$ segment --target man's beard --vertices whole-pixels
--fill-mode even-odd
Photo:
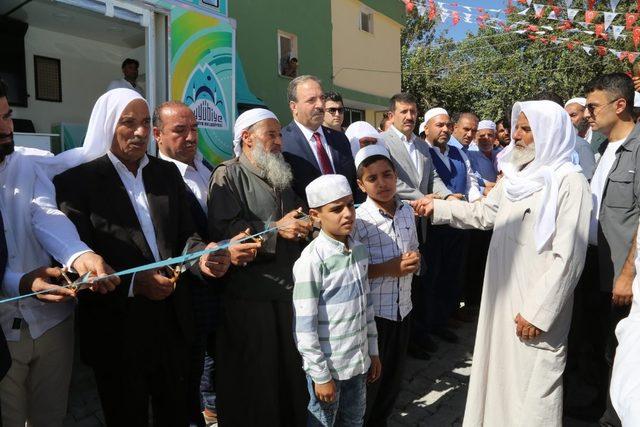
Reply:
[[[275,189],[280,191],[289,187],[293,179],[293,175],[290,167],[281,153],[274,153],[268,152],[264,149],[264,145],[260,142],[256,141],[251,151],[253,159],[256,165],[265,172],[266,179]]]
[[[13,135],[12,133],[10,134],[2,134],[0,135],[0,139],[5,139],[3,138],[9,137],[10,138],[10,142],[0,144],[0,161],[1,161],[7,156],[13,153],[15,149],[15,144],[13,139]]]
[[[578,133],[585,133],[590,127],[589,122],[586,120],[579,122],[575,127]]]
[[[535,143],[531,143],[523,148],[514,147],[512,153],[511,159],[511,163],[519,170],[520,170],[530,163],[535,159]]]

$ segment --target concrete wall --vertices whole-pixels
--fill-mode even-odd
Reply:
[[[397,22],[356,0],[331,0],[332,38],[334,84],[341,87],[386,98],[400,91],[401,83],[400,64],[400,35],[402,26]],[[364,9],[373,12],[373,34],[360,29],[360,12]]]
[[[144,50],[127,48],[94,41],[29,26],[25,39],[25,54],[28,98],[28,108],[13,107],[14,117],[33,120],[36,132],[49,133],[52,125],[60,122],[87,123],[96,100],[103,93],[111,80],[123,77],[120,68],[123,58],[134,57],[140,61],[140,74],[144,74],[145,66]],[[36,100],[34,72],[34,55],[49,57],[60,59],[61,65],[62,103]]]

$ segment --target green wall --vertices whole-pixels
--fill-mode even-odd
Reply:
[[[360,0],[362,3],[395,21],[404,26],[406,19],[406,15],[404,3],[399,0]]]
[[[332,63],[332,34],[330,0],[230,0],[229,5],[229,16],[237,20],[237,51],[242,61],[250,89],[257,97],[261,98],[278,117],[284,126],[292,120],[286,97],[286,89],[291,79],[278,75],[278,47],[277,31],[279,30],[297,35],[298,57],[299,62],[298,75],[313,74],[322,79],[324,90],[329,89],[331,85]]]

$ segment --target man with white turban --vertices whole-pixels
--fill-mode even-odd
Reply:
[[[595,156],[595,160],[599,160],[600,155],[597,151],[606,138],[602,133],[593,130],[590,126],[585,114],[586,106],[586,98],[582,97],[576,97],[568,100],[564,105],[565,110],[569,115],[573,124],[576,129],[577,137],[583,138],[589,145]]]
[[[128,89],[114,89],[100,96],[93,109],[83,147],[65,156],[68,164],[81,163],[54,178],[59,207],[75,224],[82,239],[119,271],[181,255],[189,238],[199,241],[187,199],[185,185],[175,164],[146,155],[150,131],[150,115],[146,101],[135,91]],[[149,425],[149,403],[152,409],[154,425],[188,425],[187,386],[190,350],[193,338],[193,321],[189,287],[195,285],[190,272],[177,273],[166,269],[150,269],[123,276],[121,286],[109,295],[80,294],[78,314],[81,350],[84,359],[93,369],[107,426]],[[229,252],[220,251],[201,256],[198,270],[194,267],[194,273],[215,277],[223,276],[229,265]]]
[[[570,157],[575,145],[575,133],[568,116],[561,107],[550,101],[517,102],[512,110],[513,142],[500,162],[504,175],[487,197],[476,203],[452,202],[434,200],[415,207],[420,213],[433,216],[433,224],[450,224],[459,228],[493,229],[483,291],[468,395],[463,426],[562,426],[562,374],[565,366],[567,337],[571,319],[573,290],[584,264],[588,235],[591,200],[588,183]]]
[[[52,257],[63,265],[83,274],[90,271],[99,274],[110,274],[112,269],[81,240],[73,224],[56,208],[51,183],[42,164],[55,158],[45,151],[13,146],[13,125],[5,84],[0,81],[0,222],[1,270],[5,272],[0,276],[1,282],[0,300],[38,291],[54,290],[37,296],[0,304],[0,321],[11,357],[11,367],[3,366],[2,374],[8,373],[0,384],[0,392],[2,403],[2,422],[6,426],[23,425],[42,426],[61,425],[66,415],[67,399],[73,360],[73,316],[75,291],[53,285],[62,279],[60,268],[51,268]],[[94,285],[94,290],[104,293],[114,289],[120,280],[113,278]]]
[[[214,239],[227,239],[239,233],[253,234],[275,227],[279,229],[263,235],[262,244],[253,260],[243,267],[232,265],[222,299],[223,312],[218,324],[217,371],[217,399],[218,419],[221,425],[248,426],[267,424],[277,426],[294,426],[306,424],[308,396],[302,362],[293,339],[292,266],[301,253],[301,241],[305,239],[312,226],[310,222],[300,217],[305,202],[293,191],[291,168],[282,155],[281,125],[275,115],[266,109],[252,109],[241,114],[236,121],[234,144],[241,150],[238,157],[220,164],[213,172],[208,207],[209,236]]]
[[[381,143],[384,147],[384,141],[379,133],[372,125],[365,121],[355,121],[346,129],[345,134],[350,143],[352,153],[355,159],[355,157],[358,151],[368,145]]]

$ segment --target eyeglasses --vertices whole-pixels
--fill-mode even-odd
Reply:
[[[600,110],[605,107],[612,104],[621,98],[617,98],[603,105],[595,105],[590,103],[585,105],[585,107],[588,111],[590,115],[595,115],[596,111],[596,110]]]
[[[344,107],[335,108],[331,107],[326,109],[327,112],[332,115],[337,114],[335,113],[343,114],[344,110]]]

